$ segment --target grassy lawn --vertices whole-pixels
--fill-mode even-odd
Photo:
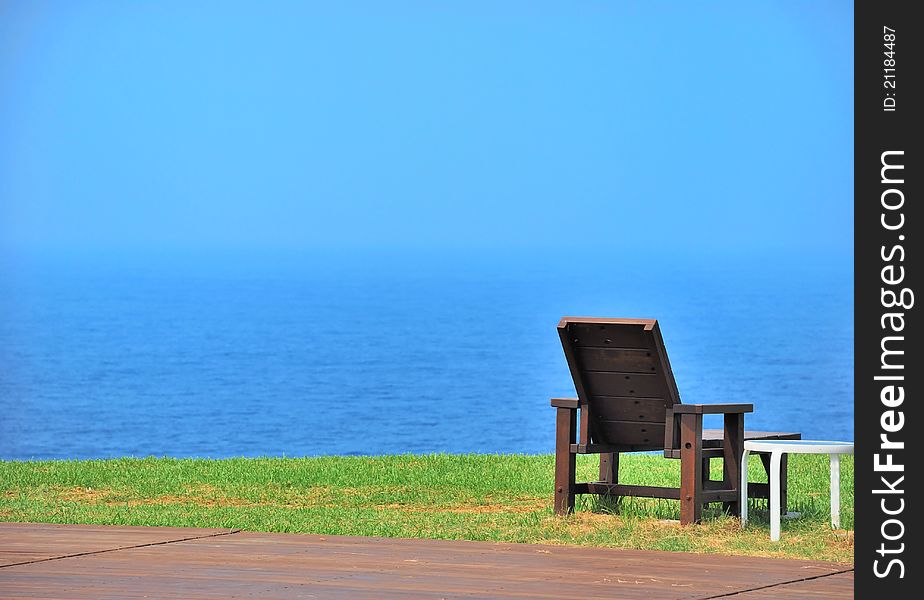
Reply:
[[[751,501],[751,522],[742,532],[737,520],[709,510],[700,526],[684,527],[673,521],[679,518],[679,502],[629,498],[619,503],[597,502],[594,496],[579,497],[577,513],[563,519],[552,514],[553,457],[516,455],[405,455],[401,456],[192,460],[157,458],[86,461],[0,462],[0,521],[240,528],[259,531],[564,544],[799,558],[845,562],[853,561],[853,534],[830,531],[827,456],[791,456],[789,509],[802,512],[802,518],[784,521],[782,541],[771,544],[765,501]],[[679,480],[679,462],[654,455],[622,455],[620,477],[623,484],[676,485]],[[853,530],[853,459],[842,458],[842,527]],[[596,479],[594,457],[579,456],[578,480]],[[766,481],[759,459],[751,456],[751,481]],[[720,476],[721,461],[713,461],[714,477]]]

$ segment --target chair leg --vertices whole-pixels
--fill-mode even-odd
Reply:
[[[600,453],[599,476],[598,480],[603,483],[608,483],[613,484],[618,483],[618,477],[619,455],[618,451],[613,453]],[[618,495],[609,494],[606,496],[615,501],[618,499]]]
[[[556,421],[555,487],[554,506],[555,513],[559,515],[566,515],[574,510],[575,498],[576,456],[571,451],[570,447],[572,443],[576,443],[576,410],[568,408],[557,408]]]
[[[702,473],[703,485],[704,489],[707,488],[712,481],[711,478],[711,459],[708,457],[704,457],[702,460]],[[703,510],[706,511],[709,509],[709,502],[703,502]]]
[[[746,470],[746,465],[742,465],[742,457],[744,449],[744,416],[741,412],[724,415],[723,450],[723,487],[727,489],[733,489],[738,491],[742,468]],[[741,507],[739,499],[734,501],[723,503],[723,508],[726,513],[736,516],[740,514]]]
[[[618,475],[619,453],[600,453],[599,474],[599,481],[605,483],[618,483]]]
[[[685,525],[699,522],[702,518],[703,498],[703,482],[702,429],[703,418],[701,414],[682,414],[680,423],[681,435],[681,484],[680,488],[681,524]]]

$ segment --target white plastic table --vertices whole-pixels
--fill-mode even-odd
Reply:
[[[744,442],[744,448],[741,472],[741,523],[743,528],[747,521],[747,491],[748,457],[750,452],[769,452],[771,456],[769,474],[771,541],[778,541],[780,537],[780,497],[781,491],[780,478],[781,455],[788,453],[815,454],[828,454],[830,458],[830,475],[831,523],[833,528],[839,528],[840,524],[839,506],[840,502],[840,479],[839,458],[841,454],[853,454],[854,446],[852,442],[801,440],[750,440]]]

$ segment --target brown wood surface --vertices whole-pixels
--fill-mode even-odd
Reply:
[[[762,440],[785,439],[801,439],[801,434],[794,432],[774,432],[751,430],[745,430],[744,435],[744,440]],[[703,437],[704,447],[722,447],[722,442],[724,435],[722,429],[703,429]]]
[[[563,349],[581,404],[581,444],[611,445],[626,451],[661,449],[663,441],[654,437],[664,437],[665,411],[680,401],[657,321],[648,319],[610,319],[566,317],[559,323],[558,329]],[[644,423],[637,427],[632,422]]]
[[[630,349],[602,347],[581,347],[576,349],[576,356],[585,369],[595,371],[620,371],[628,373],[643,373],[647,374],[655,372],[658,366],[658,360],[651,350],[641,349]]]
[[[584,404],[580,406],[579,415],[579,435],[578,439],[580,443],[589,443],[591,439],[591,431],[595,429],[591,424],[591,412],[588,405]]]
[[[635,349],[647,351],[651,349],[651,329],[648,323],[642,320],[635,321],[629,320],[619,323],[611,323],[591,322],[584,319],[559,324],[559,331],[567,331],[567,338],[572,346],[576,348],[606,348]]]
[[[756,431],[744,430],[744,440],[765,440],[788,439],[801,439],[801,434],[792,432],[774,432]],[[722,429],[703,429],[703,446],[704,450],[722,449],[724,436]],[[680,458],[679,440],[673,448],[665,451],[665,456],[671,458]]]
[[[652,423],[629,421],[601,420],[596,422],[596,430],[609,439],[619,439],[621,443],[632,447],[638,450],[660,450],[663,446],[665,432],[663,423]]]
[[[551,398],[551,406],[558,408],[567,408],[578,409],[580,401],[576,398]]]
[[[560,340],[578,397],[578,437],[575,432],[573,403],[553,398],[552,405],[558,407],[556,457],[555,513],[563,515],[573,511],[575,494],[637,495],[681,500],[681,524],[697,523],[701,518],[704,503],[721,501],[726,512],[737,515],[740,511],[738,490],[744,441],[750,439],[799,439],[801,434],[782,432],[749,432],[744,430],[744,414],[754,410],[750,403],[700,404],[682,404],[657,320],[648,319],[608,319],[565,316],[558,325]],[[618,485],[618,462],[611,460],[621,452],[646,451],[662,450],[666,458],[681,458],[680,486],[676,489]],[[601,453],[599,482],[574,482],[574,455],[579,453]],[[704,414],[724,414],[724,430],[702,430]],[[723,476],[721,481],[711,481],[709,463],[710,458],[723,458]],[[567,405],[572,423],[569,430],[562,412]],[[755,486],[753,496],[761,497],[763,490]]]
[[[797,582],[776,585],[734,594],[725,598],[731,600],[836,600],[854,597],[854,574],[852,571],[843,573],[822,576]]]
[[[698,523],[701,519],[703,504],[702,448],[701,443],[703,418],[702,414],[682,414],[680,419],[681,469],[680,496],[680,520],[682,524]]]
[[[662,398],[666,396],[666,388],[663,378],[655,374],[628,374],[620,372],[584,371],[583,376],[585,387],[590,395],[593,403],[616,402],[623,398],[629,397]],[[664,418],[662,413],[657,420],[663,422]]]
[[[575,503],[575,489],[576,455],[570,451],[570,445],[575,442],[576,432],[576,410],[567,408],[557,408],[556,429],[555,478],[554,513],[561,515],[567,514],[573,510]]]
[[[618,475],[619,453],[601,453],[599,461],[599,481],[605,483],[618,483]]]
[[[710,404],[678,404],[673,407],[674,413],[718,414],[733,413],[742,413],[753,412],[753,405],[748,403],[714,403]]]
[[[739,413],[733,413],[724,415],[723,454],[723,482],[726,488],[738,489],[742,470],[741,457],[743,453],[744,435],[744,415]],[[723,505],[725,511],[736,516],[740,514],[740,501],[736,499]]]
[[[671,487],[636,485],[624,484],[616,484],[597,482],[584,482],[576,484],[576,492],[582,494],[588,493],[593,494],[617,496],[623,495],[628,496],[669,499],[679,500],[680,496],[680,492],[679,488]]]
[[[607,420],[637,421],[642,422],[657,423],[663,426],[665,422],[666,401],[662,398],[651,398],[627,396],[621,397],[607,397],[605,402],[600,402],[593,407],[596,419]]]
[[[138,546],[157,544],[206,536],[221,535],[238,531],[234,529],[177,528],[167,527],[113,527],[90,525],[75,525],[12,523],[0,523],[0,567],[44,560],[85,553],[103,552]]]
[[[190,600],[247,597],[275,599],[302,598],[549,598],[700,599],[729,597],[753,600],[764,598],[815,598],[831,600],[852,597],[852,566],[820,562],[580,547],[433,540],[416,540],[195,530],[0,524],[0,552],[34,549],[50,555],[73,556],[0,568],[0,596],[10,599],[31,598],[93,599],[136,598],[181,598]],[[161,540],[157,545],[137,545],[145,540]]]

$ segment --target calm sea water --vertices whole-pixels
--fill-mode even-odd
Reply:
[[[156,455],[217,457],[426,452],[550,452],[553,445],[553,414],[547,399],[574,393],[554,327],[562,315],[658,317],[683,399],[688,402],[753,402],[757,411],[747,417],[748,428],[799,430],[809,438],[853,439],[852,264],[812,257],[711,259],[591,256],[521,255],[437,256],[410,253],[333,256],[34,259],[3,257],[0,282],[0,459],[50,459]]]

